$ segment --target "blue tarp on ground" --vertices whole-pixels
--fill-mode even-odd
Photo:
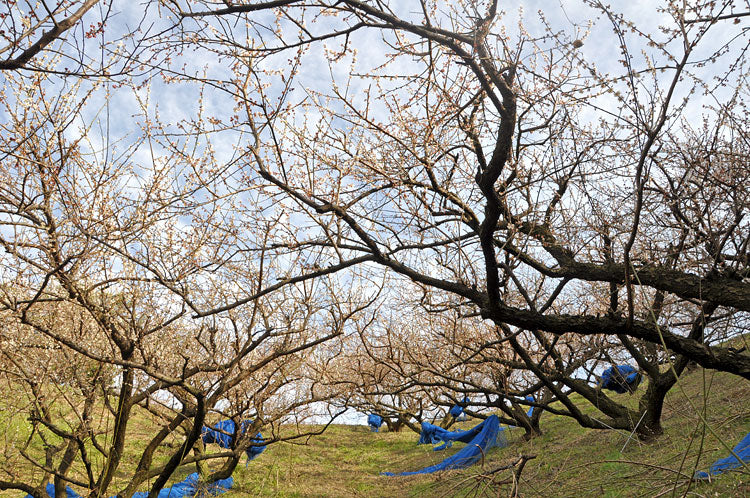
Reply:
[[[427,422],[422,422],[421,427],[420,437],[417,444],[431,444],[446,443],[441,446],[434,449],[437,450],[441,450],[453,443],[453,439],[449,439],[454,433],[436,425],[431,424]],[[457,431],[461,433],[466,431]]]
[[[229,490],[233,485],[233,478],[231,477],[214,482],[209,484],[201,483],[200,478],[198,473],[193,473],[187,476],[185,480],[175,484],[169,488],[164,488],[157,494],[158,498],[177,498],[199,496],[203,496],[210,495],[215,496],[223,493]],[[149,492],[138,492],[133,494],[133,498],[147,498]]]
[[[420,436],[420,443],[426,441],[433,442],[446,441],[439,449],[445,448],[448,442],[457,441],[467,442],[467,446],[462,449],[452,456],[435,465],[417,471],[396,473],[385,472],[381,475],[394,476],[400,476],[431,473],[439,471],[464,468],[472,465],[481,459],[490,448],[497,446],[502,447],[507,446],[507,440],[500,426],[498,417],[494,414],[469,431],[450,432],[428,423],[428,434],[424,434],[425,423],[423,423],[423,432]],[[436,427],[439,431],[431,430]],[[473,438],[467,438],[470,434]]]
[[[694,476],[695,479],[708,479],[710,475],[716,475],[742,466],[742,464],[735,456],[730,454],[728,457],[715,461],[710,467],[708,473],[701,471],[697,471]],[[750,432],[733,448],[733,452],[746,464],[750,464]]]
[[[200,483],[200,479],[198,473],[193,473],[186,477],[186,479],[173,485],[168,488],[164,488],[157,494],[158,498],[174,498],[193,497],[200,490],[199,496],[212,495],[218,495],[225,492],[231,488],[233,484],[233,479],[231,477],[208,484]],[[66,498],[81,498],[81,496],[74,492],[70,487],[66,487]],[[50,498],[55,498],[54,488],[54,484],[50,483],[46,485],[46,491]],[[133,498],[147,498],[149,492],[137,492],[133,494]],[[25,498],[33,498],[30,494]]]
[[[66,493],[66,498],[83,498],[70,488],[67,485],[65,489]],[[55,492],[53,483],[47,483],[45,491],[51,498],[55,498]],[[27,494],[25,498],[33,498],[31,494]]]
[[[379,429],[383,422],[383,418],[375,413],[369,413],[367,422],[370,428],[371,432],[379,432]]]
[[[612,390],[620,394],[628,392],[637,388],[641,380],[641,374],[633,367],[629,365],[620,365],[616,367],[608,367],[601,376],[601,388]],[[626,385],[621,382],[624,378]],[[617,369],[618,373],[615,372],[615,368]]]
[[[235,430],[235,424],[233,420],[229,419],[218,422],[211,428],[204,426],[201,433],[202,440],[205,444],[216,443],[222,448],[231,449]],[[254,459],[264,451],[266,447],[265,445],[260,446],[254,445],[246,448],[246,453],[249,461]],[[243,434],[246,430],[252,424],[252,420],[244,420],[241,425],[241,434]],[[255,443],[260,443],[264,441],[262,435],[259,431],[251,441]]]

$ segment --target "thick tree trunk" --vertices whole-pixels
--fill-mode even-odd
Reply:
[[[197,403],[196,414],[193,420],[193,426],[185,441],[177,451],[173,454],[161,473],[157,478],[149,491],[148,498],[155,498],[166,483],[169,478],[192,448],[200,437],[206,413],[204,399],[203,395],[197,395]]]
[[[405,422],[402,417],[399,416],[396,420],[391,420],[387,418],[383,418],[386,424],[389,432],[400,432],[403,428],[405,426]]]
[[[527,441],[540,436],[544,433],[543,432],[540,427],[540,414],[536,413],[542,411],[535,407],[531,417],[526,417],[529,423],[523,426],[525,433],[523,437],[524,440]]]
[[[134,373],[131,368],[124,368],[122,375],[122,384],[119,391],[115,422],[113,433],[113,443],[110,448],[104,471],[103,471],[97,484],[92,491],[92,496],[98,496],[104,494],[109,486],[113,478],[122,456],[125,444],[127,427],[132,407],[131,402],[131,398],[133,389]],[[129,359],[130,355],[123,355],[125,359]]]
[[[221,479],[225,479],[231,476],[239,462],[241,457],[241,455],[237,456],[233,456],[227,459],[221,469],[209,475],[207,479],[208,482],[214,482]]]

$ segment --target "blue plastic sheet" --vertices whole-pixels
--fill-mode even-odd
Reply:
[[[233,486],[233,478],[222,479],[209,484],[202,484],[198,473],[194,473],[187,476],[183,481],[176,483],[170,487],[162,489],[158,494],[158,498],[174,498],[193,497],[200,489],[202,497],[206,493],[214,496],[225,492]],[[70,487],[66,487],[66,498],[81,498],[81,496],[75,492]],[[50,482],[46,487],[46,491],[50,498],[55,498],[54,485]],[[133,494],[133,498],[147,498],[149,492],[137,492]],[[33,498],[30,494],[25,498]]]
[[[635,390],[641,381],[641,374],[633,367],[629,365],[620,365],[616,367],[609,367],[605,370],[601,377],[601,388],[612,390],[620,394]],[[622,384],[623,378],[627,385]],[[615,372],[616,368],[619,374]]]
[[[524,398],[526,400],[525,401],[533,403],[535,402],[535,400],[534,396],[530,395],[529,395]],[[527,412],[527,416],[530,417],[532,416],[534,408],[532,405]]]
[[[524,399],[526,401],[531,402],[535,402],[535,398],[531,395],[527,395]],[[534,407],[532,405],[528,410],[526,414],[528,417],[532,417]],[[518,426],[513,425],[509,425],[509,428],[514,428]]]
[[[233,436],[235,432],[235,424],[233,420],[229,419],[218,422],[211,428],[204,426],[202,429],[202,440],[205,444],[216,443],[222,448],[231,449],[233,441]],[[248,462],[260,455],[265,449],[266,445],[255,445],[247,447],[246,451]],[[244,434],[247,428],[251,426],[252,420],[246,420],[241,423],[241,430],[240,434]],[[259,431],[251,441],[254,443],[262,443],[263,439],[262,435]]]
[[[379,429],[383,422],[383,418],[375,413],[369,413],[367,422],[370,428],[371,432],[379,432]]]
[[[66,486],[65,490],[66,494],[66,498],[83,498],[69,487]],[[53,483],[48,483],[45,489],[46,493],[52,498],[55,498],[55,491]],[[27,494],[25,498],[33,498],[31,494]]]
[[[445,443],[444,445],[434,449],[437,451],[449,446],[454,439],[451,439],[451,435],[460,432],[462,433],[467,431],[458,431],[454,433],[436,425],[431,424],[427,422],[422,422],[421,427],[420,437],[417,444],[434,444]]]
[[[496,415],[492,415],[471,430],[451,432],[430,424],[423,423],[423,431],[420,437],[419,443],[445,441],[438,450],[445,448],[448,442],[459,441],[468,443],[465,447],[452,456],[435,465],[416,471],[399,473],[383,472],[382,475],[393,476],[400,476],[431,473],[439,471],[457,469],[468,467],[479,461],[489,449],[496,446],[501,447],[507,446],[507,440],[504,433],[500,427],[499,419]]]
[[[727,457],[716,461],[710,466],[708,473],[701,471],[697,471],[694,476],[695,479],[708,479],[710,475],[716,475],[743,466],[742,461],[746,464],[750,464],[750,432],[733,448],[733,452],[741,459],[741,461],[731,454]]]
[[[449,412],[453,418],[458,419],[464,412],[465,407],[467,406],[470,401],[468,397],[464,397],[461,403],[452,406]]]
[[[200,496],[205,496],[206,493],[215,496],[223,493],[229,490],[233,485],[233,478],[222,479],[209,484],[200,483],[200,478],[198,473],[193,473],[187,476],[185,480],[175,484],[169,488],[164,488],[157,494],[158,498],[172,498],[193,497],[200,489],[201,493]],[[138,492],[133,494],[133,498],[147,498],[149,492]]]

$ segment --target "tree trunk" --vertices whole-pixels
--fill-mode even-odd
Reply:
[[[384,421],[386,424],[389,432],[400,432],[406,424],[402,416],[398,416],[396,420],[391,420],[388,418],[384,418]]]

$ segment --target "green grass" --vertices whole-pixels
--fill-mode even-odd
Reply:
[[[228,498],[256,496],[268,497],[361,496],[373,497],[428,496],[509,496],[511,484],[491,485],[487,471],[514,461],[520,455],[537,455],[525,467],[518,487],[524,496],[556,497],[707,496],[750,496],[750,473],[745,470],[721,475],[709,483],[691,483],[687,477],[728,453],[716,435],[732,448],[750,429],[750,382],[736,376],[697,369],[683,377],[666,399],[663,418],[664,435],[648,445],[633,438],[623,447],[629,436],[626,431],[584,430],[571,419],[544,413],[541,424],[545,434],[531,441],[523,441],[521,429],[511,429],[508,448],[491,450],[483,463],[465,470],[420,476],[398,477],[380,476],[380,472],[416,470],[435,463],[461,449],[464,444],[458,443],[445,452],[433,452],[429,446],[416,444],[419,435],[407,429],[400,433],[372,433],[364,426],[333,425],[323,434],[305,441],[279,443],[269,446],[262,455],[245,467],[244,458],[234,473],[235,487],[224,496]],[[139,433],[145,439],[149,432],[149,425],[136,423],[127,458],[136,459]],[[23,436],[25,428],[22,420],[11,417],[0,424],[0,429]],[[634,396],[613,394],[619,401],[635,405],[645,385]],[[510,470],[493,474],[495,483],[510,480]],[[174,480],[180,480],[195,468],[190,466],[180,469]],[[696,410],[705,410],[705,419],[714,431],[708,430]],[[594,408],[581,403],[587,413],[595,414]],[[477,421],[460,424],[461,429],[473,426]],[[22,496],[17,492],[3,492],[2,496]]]
[[[683,377],[666,399],[663,420],[665,435],[648,444],[632,439],[622,451],[629,434],[625,431],[582,429],[572,419],[544,414],[542,420],[543,436],[527,442],[522,440],[523,431],[512,429],[507,448],[492,450],[483,464],[464,470],[424,476],[396,477],[378,476],[382,470],[415,470],[435,463],[463,447],[459,442],[448,453],[432,452],[430,447],[416,445],[417,435],[410,431],[399,433],[369,433],[365,427],[332,426],[326,433],[304,445],[279,444],[268,448],[260,458],[235,473],[240,487],[227,496],[306,496],[472,496],[479,494],[498,496],[498,487],[476,487],[486,471],[511,462],[521,454],[537,456],[528,462],[521,477],[520,490],[524,496],[596,497],[667,496],[739,496],[750,496],[750,472],[738,471],[719,476],[709,483],[691,483],[687,477],[728,453],[706,427],[691,405],[700,410],[706,407],[706,419],[716,433],[732,448],[750,429],[750,382],[736,376],[697,369]],[[635,405],[645,385],[634,395],[612,395],[622,402]],[[500,496],[509,496],[510,484],[500,486]],[[496,475],[496,482],[510,478],[510,471]],[[587,413],[595,414],[593,407],[582,405]],[[465,422],[462,427],[471,427],[475,422]]]

